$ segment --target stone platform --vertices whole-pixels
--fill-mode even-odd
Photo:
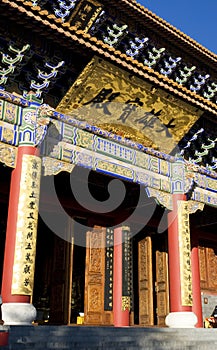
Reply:
[[[0,346],[0,350],[36,350],[59,349],[63,350],[67,349],[92,350],[138,350],[142,349],[149,350],[211,350],[217,348],[217,329],[182,329],[160,328],[127,327],[125,328],[101,327],[75,326],[11,326],[9,332],[9,342],[8,346]]]

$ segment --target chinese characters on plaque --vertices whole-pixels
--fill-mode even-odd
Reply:
[[[63,98],[57,108],[58,111],[79,120],[87,121],[91,125],[97,126],[103,129],[140,143],[146,146],[156,148],[164,152],[170,153],[190,128],[201,115],[201,111],[193,107],[178,99],[150,83],[139,78],[99,58],[94,57],[81,74]]]
[[[178,201],[178,221],[179,243],[180,267],[181,289],[181,297],[183,306],[192,306],[192,281],[191,258],[191,251],[190,236],[189,217],[188,202],[184,201]]]
[[[75,26],[78,29],[87,32],[92,25],[95,20],[102,9],[101,5],[96,1],[94,0],[85,0],[80,2],[79,2],[74,11],[70,19],[69,20],[71,26]]]
[[[12,284],[12,294],[32,295],[34,279],[34,272],[36,248],[37,223],[38,219],[38,213],[39,195],[41,171],[41,158],[31,155],[24,155],[22,161],[22,168],[20,184],[20,188],[18,210],[15,250]]]

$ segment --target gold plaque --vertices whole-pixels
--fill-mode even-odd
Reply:
[[[139,78],[95,56],[81,74],[63,98],[57,108],[58,111],[73,117],[76,119],[86,121],[90,124],[132,140],[152,148],[158,149],[169,154],[197,120],[200,116],[202,112],[162,90]]]

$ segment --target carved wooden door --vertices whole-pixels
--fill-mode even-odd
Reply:
[[[62,239],[57,236],[54,236],[54,252],[53,259],[52,278],[51,282],[50,305],[50,323],[55,324],[68,324],[70,321],[71,286],[72,264],[73,244],[70,243]]]
[[[151,238],[149,236],[138,242],[138,267],[139,301],[139,325],[154,325],[153,308],[153,287],[152,264],[152,243]]]
[[[165,326],[165,318],[169,312],[169,295],[168,274],[168,256],[167,252],[157,250],[156,253],[156,280],[155,285],[157,304],[157,311],[156,309],[157,317],[157,325],[160,326]]]
[[[86,256],[85,279],[85,297],[84,314],[85,312],[84,320],[85,324],[96,325],[101,325],[106,324],[108,325],[113,323],[111,311],[104,311],[104,298],[105,276],[105,245],[106,229],[102,227],[96,227],[91,231],[87,232],[86,243],[87,241]]]
[[[212,293],[216,293],[217,289],[217,248],[213,242],[213,247],[211,243],[209,243],[209,244],[205,242],[204,245],[199,247],[199,251],[200,273],[200,277],[201,289],[204,291]]]

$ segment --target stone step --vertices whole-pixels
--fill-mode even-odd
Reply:
[[[59,349],[63,350],[67,349],[92,350],[141,350],[139,349],[154,350],[208,350],[217,348],[217,330],[213,329],[181,329],[159,328],[128,327],[124,328],[104,327],[70,326],[11,326],[9,330],[9,345],[6,347],[0,347],[0,350],[38,350]]]

